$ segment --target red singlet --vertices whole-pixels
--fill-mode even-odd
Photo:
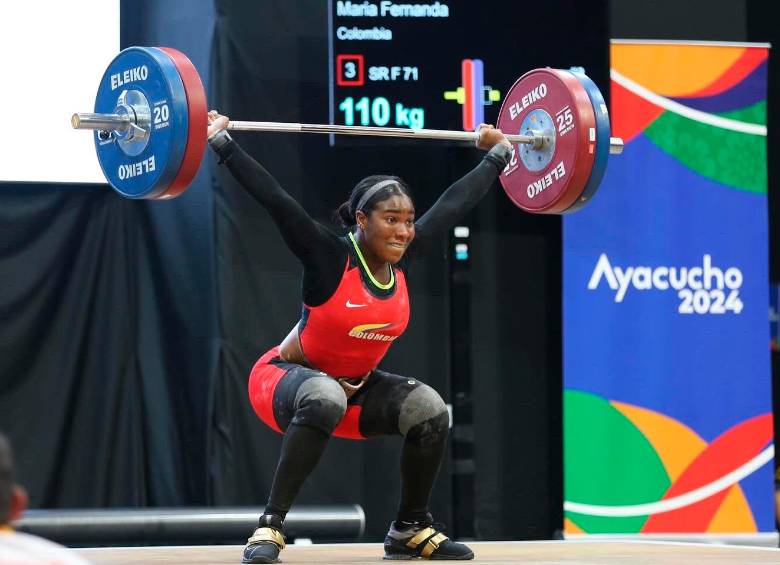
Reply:
[[[322,305],[311,307],[305,305],[304,315],[298,330],[304,355],[314,367],[334,377],[362,377],[375,368],[381,360],[394,340],[404,332],[408,324],[410,312],[408,294],[404,273],[399,269],[392,267],[396,286],[389,296],[379,297],[365,286],[374,282],[364,282],[360,272],[360,265],[351,265],[348,257],[339,286],[331,297]]]

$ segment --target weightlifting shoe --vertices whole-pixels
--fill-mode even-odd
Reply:
[[[443,528],[442,524],[434,524],[430,512],[423,521],[410,523],[393,521],[384,542],[385,555],[383,559],[392,560],[406,560],[418,558],[424,558],[434,560],[470,560],[474,558],[474,554],[470,548],[463,544],[452,541],[442,532]]]
[[[242,563],[279,563],[278,557],[280,550],[285,547],[285,539],[283,533],[282,521],[280,517],[272,514],[265,514],[259,518],[259,526],[248,540],[243,555]]]

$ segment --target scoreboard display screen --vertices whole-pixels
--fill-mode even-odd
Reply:
[[[383,0],[357,2],[329,0],[330,91],[330,123],[339,125],[442,129],[472,131],[482,122],[495,123],[504,94],[527,69],[511,55],[514,41],[498,39],[513,37],[510,23],[501,31],[501,14],[489,9],[491,2],[456,0],[407,4]],[[512,2],[501,2],[502,6],[513,6]],[[354,143],[355,138],[339,137]]]

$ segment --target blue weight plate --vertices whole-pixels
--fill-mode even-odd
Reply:
[[[607,107],[602,94],[594,82],[583,73],[575,70],[570,70],[571,74],[577,78],[586,90],[591,101],[596,119],[596,147],[593,168],[586,184],[580,196],[572,205],[561,213],[567,214],[578,210],[587,204],[597,191],[606,169],[609,154],[611,130]]]
[[[131,155],[114,134],[107,140],[102,140],[95,131],[95,144],[99,162],[105,176],[114,189],[125,197],[140,199],[153,198],[165,191],[176,176],[181,166],[188,138],[188,114],[186,92],[176,66],[168,56],[154,48],[131,47],[120,52],[107,68],[101,80],[95,102],[95,113],[115,113],[121,94],[126,90],[131,92],[135,98],[144,97],[148,103],[150,128],[148,142],[129,152],[134,153],[143,147],[137,154]]]

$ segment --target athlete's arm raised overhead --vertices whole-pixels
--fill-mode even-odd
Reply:
[[[220,162],[226,165],[234,177],[251,196],[266,208],[279,229],[284,240],[293,253],[307,266],[315,266],[323,256],[331,254],[340,247],[334,234],[310,217],[301,205],[283,189],[276,179],[259,163],[246,153],[230,136],[225,129],[229,122],[228,118],[213,111],[209,113],[209,143],[220,158]]]
[[[432,207],[415,222],[418,239],[440,234],[451,228],[484,197],[510,159],[512,147],[501,131],[482,123],[477,147],[489,150],[480,163],[468,173],[451,185],[440,197]]]

